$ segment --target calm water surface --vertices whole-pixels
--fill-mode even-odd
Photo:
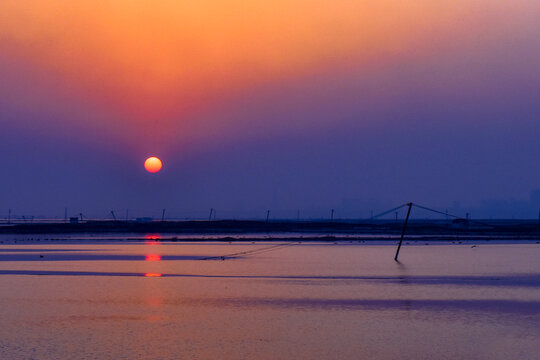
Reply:
[[[375,359],[537,359],[540,351],[540,244],[506,244],[416,245],[402,248],[399,264],[393,261],[395,246],[351,243],[217,243],[99,242],[65,243],[4,241],[0,246],[0,359]]]

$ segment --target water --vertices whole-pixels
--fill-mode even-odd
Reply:
[[[429,245],[403,246],[399,264],[393,261],[395,246],[348,242],[296,244],[272,248],[282,242],[182,243],[85,241],[81,242],[5,242],[0,247],[0,359],[217,359],[457,359],[537,359],[540,347],[540,245],[534,243],[512,244],[469,243],[458,245]]]

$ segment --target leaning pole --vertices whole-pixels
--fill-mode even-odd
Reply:
[[[408,209],[406,217],[402,228],[400,240],[398,245],[394,260],[397,262],[398,261],[398,257],[403,240],[405,232],[408,222],[409,217],[413,203],[411,202],[406,205],[408,205]]]

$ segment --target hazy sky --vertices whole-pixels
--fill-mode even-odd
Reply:
[[[263,217],[267,208],[277,217],[295,217],[298,208],[305,217],[327,216],[330,208],[335,208],[337,217],[361,217],[409,201],[484,217],[537,217],[540,197],[530,192],[540,187],[540,2],[533,0],[371,0],[209,0],[191,1],[1,0],[0,5],[0,148],[3,164],[0,179],[0,219],[11,207],[14,213],[24,215],[63,216],[64,207],[93,216],[106,216],[111,209],[122,212],[129,208],[133,216],[156,215],[165,207],[171,216],[204,216],[212,206],[220,217]],[[162,158],[165,168],[158,174],[145,173],[142,162],[151,154]]]

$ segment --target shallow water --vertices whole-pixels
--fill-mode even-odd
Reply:
[[[352,243],[228,243],[92,242],[19,242],[0,245],[0,359],[171,359],[184,358],[207,359],[354,359],[365,358],[388,359],[537,359],[540,348],[540,246],[534,243],[505,245],[488,243],[453,245],[403,246],[399,264],[393,261],[395,246]]]

